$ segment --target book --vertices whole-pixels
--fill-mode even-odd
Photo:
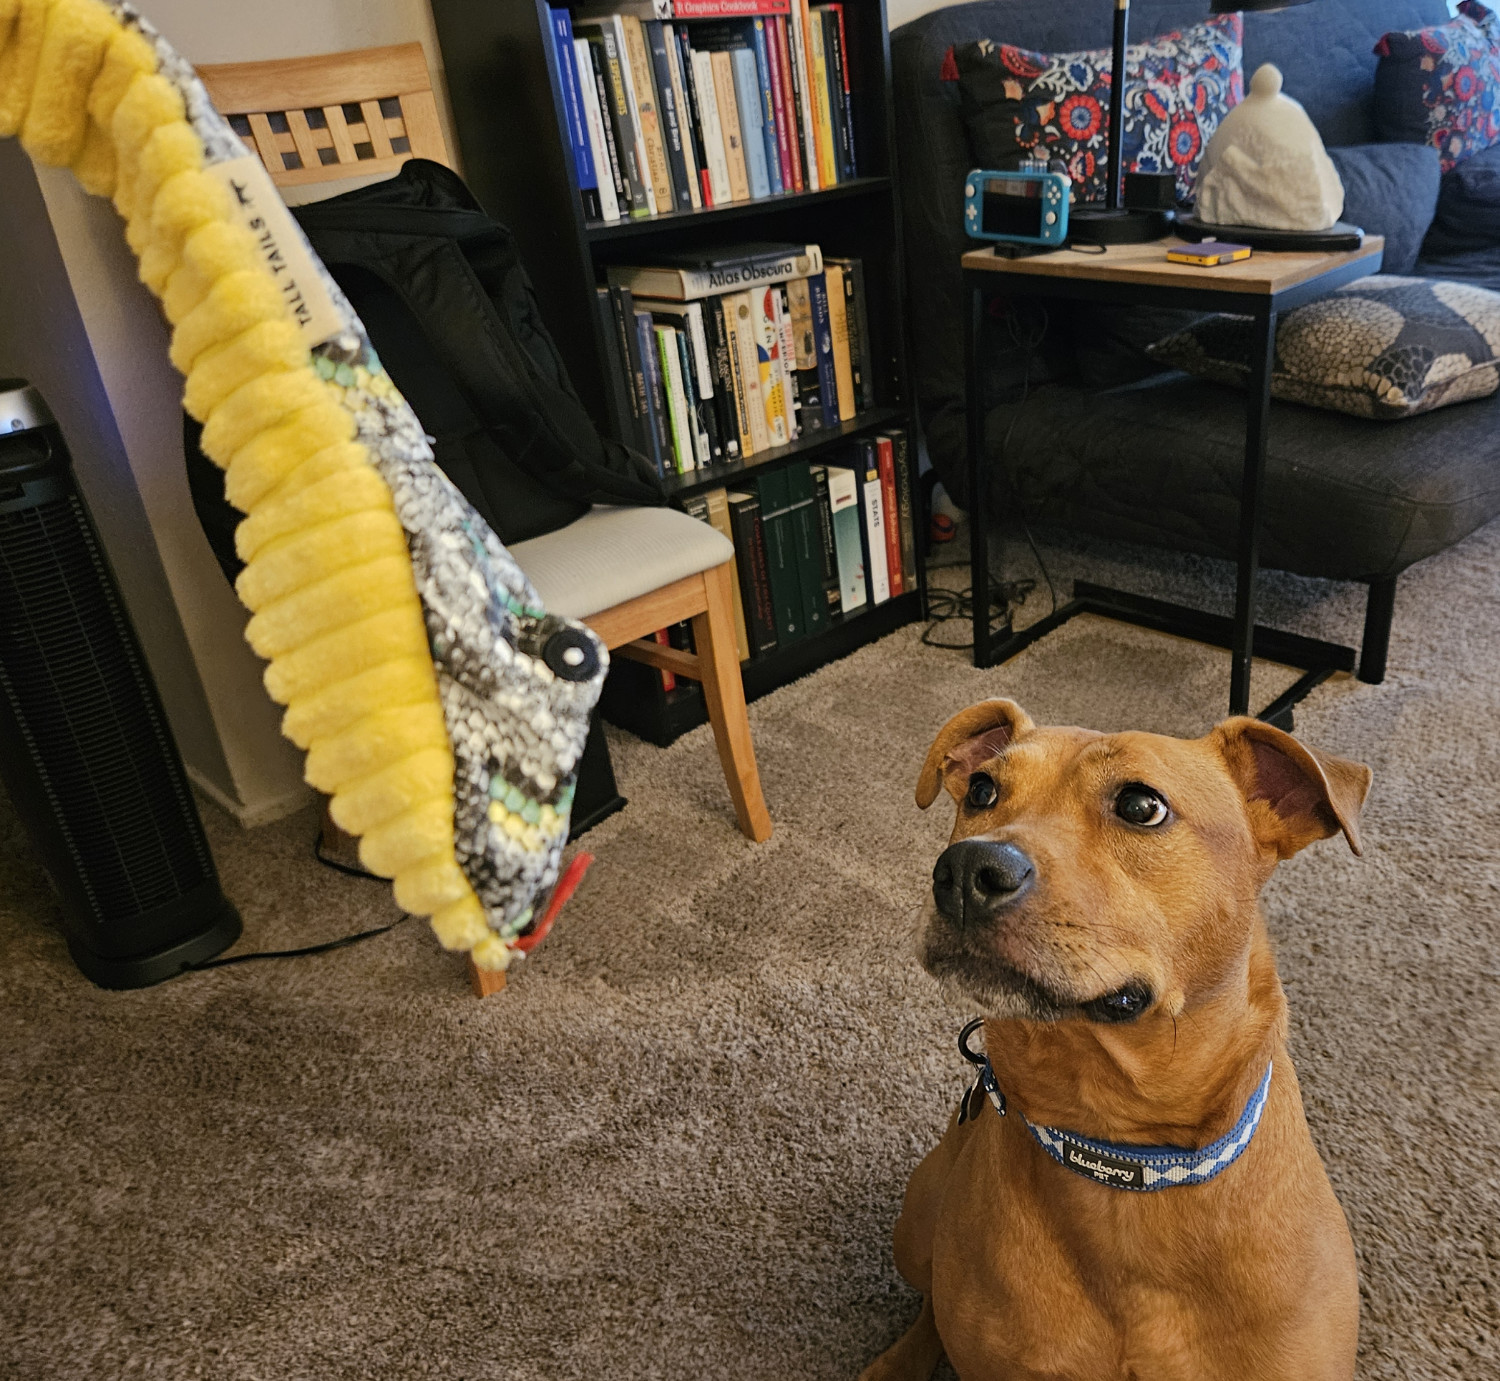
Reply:
[[[777,141],[778,157],[784,192],[802,191],[800,168],[793,156],[795,124],[791,114],[790,79],[785,67],[784,38],[784,21],[773,17],[763,21],[768,62],[775,134]]]
[[[770,444],[760,372],[755,325],[749,292],[741,292],[723,298],[723,306],[731,350],[738,360],[743,403],[742,424],[749,437],[749,446],[741,449],[746,457],[768,449]]]
[[[714,381],[713,403],[717,421],[717,430],[727,459],[737,459],[741,453],[741,428],[738,415],[737,388],[731,361],[721,299],[711,298],[703,301],[702,322],[706,347]]]
[[[901,544],[901,561],[903,588],[909,592],[918,586],[918,565],[912,495],[912,463],[907,432],[898,430],[889,434],[894,456],[897,507]]]
[[[706,145],[697,91],[697,75],[693,63],[693,55],[687,25],[674,25],[674,35],[677,46],[678,65],[684,96],[683,107],[686,112],[686,125],[694,155],[700,204],[705,207],[713,206]]]
[[[652,195],[652,215],[661,214],[674,208],[675,199],[659,111],[652,64],[642,23],[634,15],[621,16],[625,40],[627,85],[640,128]]]
[[[850,54],[844,17],[844,3],[835,3],[824,7],[833,17],[832,37],[836,71],[831,98],[843,106],[842,137],[844,142],[841,154],[844,176],[851,179],[857,176],[857,164],[853,113],[852,84],[850,72]]]
[[[688,97],[689,78],[685,63],[685,50],[671,24],[664,24],[663,33],[675,108],[681,135],[682,150],[691,206],[700,209],[704,204],[700,172],[702,165],[701,140],[694,130],[695,118],[692,105]]]
[[[651,454],[659,474],[675,472],[675,458],[673,454],[660,352],[650,313],[637,311],[634,314],[639,350],[646,383],[646,406],[651,442]]]
[[[761,199],[770,195],[771,188],[766,157],[762,102],[755,56],[749,48],[734,48],[729,54],[733,69],[744,155],[746,162],[750,199]]]
[[[830,95],[822,16],[809,9],[805,0],[797,0],[798,9],[807,27],[810,75],[812,86],[812,113],[816,139],[816,154],[818,161],[820,180],[824,187],[835,186],[837,179],[830,105]]]
[[[899,516],[895,476],[893,446],[889,436],[881,435],[874,440],[882,493],[882,514],[884,527],[886,563],[890,590],[893,597],[905,592],[902,570]]]
[[[841,609],[845,618],[864,607],[868,601],[863,544],[861,540],[862,510],[859,481],[853,469],[829,466],[827,470],[830,512],[837,560]]]
[[[548,57],[562,94],[568,143],[572,157],[575,185],[578,189],[585,218],[597,221],[603,217],[598,187],[598,179],[589,138],[574,51],[574,40],[570,14],[567,9],[551,8],[549,12],[551,23],[549,32]]]
[[[719,121],[724,144],[729,173],[730,199],[736,202],[748,200],[750,196],[748,172],[738,111],[738,101],[733,72],[733,62],[729,52],[720,50],[710,54],[714,88],[717,97]]]
[[[734,328],[733,300],[729,298],[715,298],[710,300],[714,309],[715,327],[722,334],[725,360],[730,373],[731,395],[734,401],[736,429],[738,433],[741,457],[748,458],[754,452],[754,442],[750,427],[750,412],[746,381],[743,374],[743,361],[737,332]]]
[[[789,311],[793,352],[790,358],[793,363],[798,395],[798,423],[802,430],[817,430],[825,427],[816,341],[808,279],[792,279],[785,284]]]
[[[710,53],[690,49],[690,63],[693,74],[696,108],[704,142],[707,165],[706,175],[710,191],[707,205],[728,205],[732,197],[726,150],[719,118],[717,98]]]
[[[775,615],[778,646],[785,648],[806,635],[805,615],[795,529],[787,472],[783,469],[766,471],[757,480],[771,594]]]
[[[598,75],[593,63],[592,49],[586,39],[575,39],[573,43],[574,61],[579,92],[583,108],[591,156],[594,163],[601,218],[608,223],[621,220],[621,175],[615,150],[612,131],[603,113]]]
[[[652,428],[647,405],[647,377],[641,356],[632,296],[626,289],[610,288],[608,292],[615,320],[615,327],[619,340],[619,348],[626,365],[627,396],[634,424],[632,444],[650,458],[653,454]]]
[[[871,605],[883,604],[891,597],[885,540],[884,499],[875,447],[871,441],[859,443],[860,488],[864,522],[863,535]]]
[[[739,556],[737,551],[731,558],[732,589],[736,637],[739,658],[743,663],[751,654],[742,593],[738,575]],[[733,542],[733,534],[730,521],[726,488],[720,487],[708,491],[704,496],[708,522],[727,539]]]
[[[628,349],[620,331],[610,289],[601,286],[595,289],[596,318],[605,358],[604,383],[609,414],[615,435],[626,444],[649,453],[641,444]]]
[[[764,18],[755,18],[751,23],[757,75],[757,94],[759,106],[759,117],[769,184],[769,195],[780,195],[785,189],[775,123],[775,111],[769,55],[766,37],[766,24]]]
[[[834,358],[830,304],[825,274],[816,274],[807,278],[816,341],[819,382],[818,386],[825,426],[832,427],[839,425],[840,418]]]
[[[652,312],[654,320],[673,325],[682,333],[689,358],[690,400],[693,408],[695,429],[704,442],[699,451],[699,464],[704,465],[725,459],[726,451],[716,405],[716,373],[710,352],[704,314],[705,303],[681,303],[636,299],[642,307]]]
[[[667,19],[673,16],[673,0],[589,0],[575,7],[582,18],[602,15],[631,14],[640,19]]]
[[[676,689],[677,683],[675,673],[662,668],[659,673],[664,692],[670,692]],[[668,630],[664,628],[655,631],[652,636],[654,641],[660,646],[671,646],[671,640]]]
[[[667,44],[667,28],[661,21],[651,20],[643,23],[642,28],[648,49],[657,96],[657,112],[669,168],[673,206],[679,209],[691,209],[693,205],[693,181],[689,176],[684,134],[682,126],[687,114],[679,111],[676,87],[674,83],[671,58]]]
[[[780,331],[776,316],[773,288],[757,287],[748,294],[751,310],[751,320],[757,355],[758,373],[770,447],[786,446],[790,438],[787,420],[786,397],[780,353]]]
[[[685,325],[675,327],[680,375],[687,413],[687,433],[692,452],[692,469],[710,464],[711,450],[710,441],[701,421],[701,401],[698,391],[694,354],[688,329]]]
[[[812,109],[812,92],[806,23],[804,18],[805,0],[794,0],[788,19],[788,30],[791,36],[792,75],[797,96],[799,131],[802,143],[801,151],[807,188],[813,191],[820,190],[825,185],[820,176]]]
[[[653,326],[654,334],[658,347],[674,465],[676,473],[684,473],[696,468],[695,446],[690,427],[687,402],[678,345],[679,334],[673,327]]]
[[[828,602],[823,583],[821,539],[818,529],[815,489],[809,465],[803,462],[790,464],[783,470],[787,487],[791,525],[803,610],[805,635],[814,636],[827,629],[829,622]]]
[[[759,495],[752,492],[730,492],[726,495],[737,562],[737,571],[745,614],[748,639],[752,656],[762,656],[777,648],[775,612],[771,596]]]
[[[637,266],[610,265],[607,272],[609,283],[627,287],[640,295],[679,301],[692,300],[740,291],[752,286],[783,282],[796,277],[810,277],[822,273],[825,265],[819,245],[804,245],[752,242],[706,250],[656,256],[654,263]]]
[[[850,353],[851,375],[856,411],[862,411],[873,406],[873,362],[865,299],[863,265],[860,259],[832,259],[842,270],[845,306],[845,317]]]
[[[805,149],[799,88],[793,60],[791,21],[785,17],[777,17],[774,21],[781,58],[784,101],[788,112],[788,137],[796,178],[796,191],[811,190],[812,183],[805,165]]]
[[[842,595],[829,489],[828,466],[812,466],[810,470],[814,491],[814,504],[819,541],[821,583],[829,621],[842,616]]]
[[[585,46],[592,70],[615,197],[621,219],[629,215],[631,207],[631,191],[626,171],[625,154],[617,139],[616,126],[605,68],[604,48],[601,38],[576,38],[574,42]]]
[[[821,25],[824,57],[827,74],[832,157],[834,174],[841,181],[853,176],[847,157],[851,147],[846,124],[847,114],[843,85],[843,62],[840,44],[840,17],[830,5],[815,7],[811,12],[812,23]]]
[[[579,19],[577,28],[587,28],[586,37],[592,49],[597,49],[598,65],[602,72],[607,91],[606,109],[614,129],[617,152],[621,160],[629,197],[629,211],[632,216],[650,215],[650,197],[644,163],[644,151],[631,109],[622,54],[623,36],[613,16],[593,20]]]
[[[835,379],[838,417],[842,421],[851,420],[857,413],[848,332],[843,270],[837,265],[828,263],[825,269]]]
[[[675,18],[721,18],[788,13],[791,0],[673,0]]]
[[[772,295],[779,337],[781,372],[789,438],[796,439],[802,433],[800,418],[801,407],[799,386],[795,360],[795,345],[786,283],[771,286],[768,290]]]

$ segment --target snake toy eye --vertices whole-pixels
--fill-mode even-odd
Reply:
[[[965,803],[969,808],[977,810],[986,809],[994,805],[998,798],[998,792],[994,781],[987,774],[977,773],[970,777]]]
[[[1115,812],[1120,819],[1139,827],[1156,827],[1165,822],[1169,814],[1169,809],[1163,798],[1152,789],[1140,784],[1130,784],[1122,789],[1116,799]]]

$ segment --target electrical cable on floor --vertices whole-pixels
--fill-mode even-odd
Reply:
[[[1058,608],[1056,588],[1026,518],[1008,459],[1011,441],[1029,396],[1032,363],[1049,327],[1050,317],[1045,305],[1036,304],[1041,317],[1036,329],[1027,336],[1021,334],[1019,314],[1012,308],[1004,318],[1013,343],[1023,352],[1023,371],[1020,395],[999,448],[1000,472],[1012,501],[1010,509],[1016,515],[1049,594],[1051,616]],[[942,624],[961,619],[972,623],[975,616],[973,584],[957,592],[933,588],[929,583],[927,597],[928,623],[920,638],[925,646],[949,650],[972,650],[973,638],[961,644],[935,640],[934,634]],[[1010,624],[1013,609],[1024,602],[1037,587],[1035,579],[999,580],[990,575],[990,609],[999,608],[1002,626]],[[928,572],[969,564],[961,561],[927,566]]]
[[[260,951],[209,960],[186,966],[187,970],[204,970],[258,960],[296,958],[325,953],[385,934],[411,919],[411,915],[404,915],[385,925],[318,944],[300,948],[280,951]],[[315,859],[322,865],[347,876],[379,882],[388,881],[362,868],[342,863],[323,854],[321,831],[314,841],[313,852]]]

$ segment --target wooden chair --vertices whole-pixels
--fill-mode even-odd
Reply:
[[[732,546],[718,532],[685,514],[669,509],[596,509],[565,529],[515,546],[513,554],[552,611],[586,621],[614,653],[700,682],[739,828],[754,842],[768,839],[773,827],[764,801],[747,718],[734,626]],[[216,106],[258,153],[278,187],[292,188],[368,175],[393,175],[408,158],[421,157],[451,166],[422,47],[414,43],[314,57],[202,67],[198,72]],[[649,635],[686,619],[692,622],[696,654],[657,644]],[[505,974],[480,971],[470,962],[471,979],[479,997],[504,988]],[[341,833],[325,815],[325,842],[338,854]]]

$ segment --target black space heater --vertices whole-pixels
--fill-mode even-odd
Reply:
[[[40,395],[21,380],[0,380],[0,774],[60,896],[68,947],[80,971],[103,988],[132,988],[152,985],[220,952],[238,938],[241,920],[222,892],[189,784],[157,693],[99,541],[78,491],[63,436]]]

